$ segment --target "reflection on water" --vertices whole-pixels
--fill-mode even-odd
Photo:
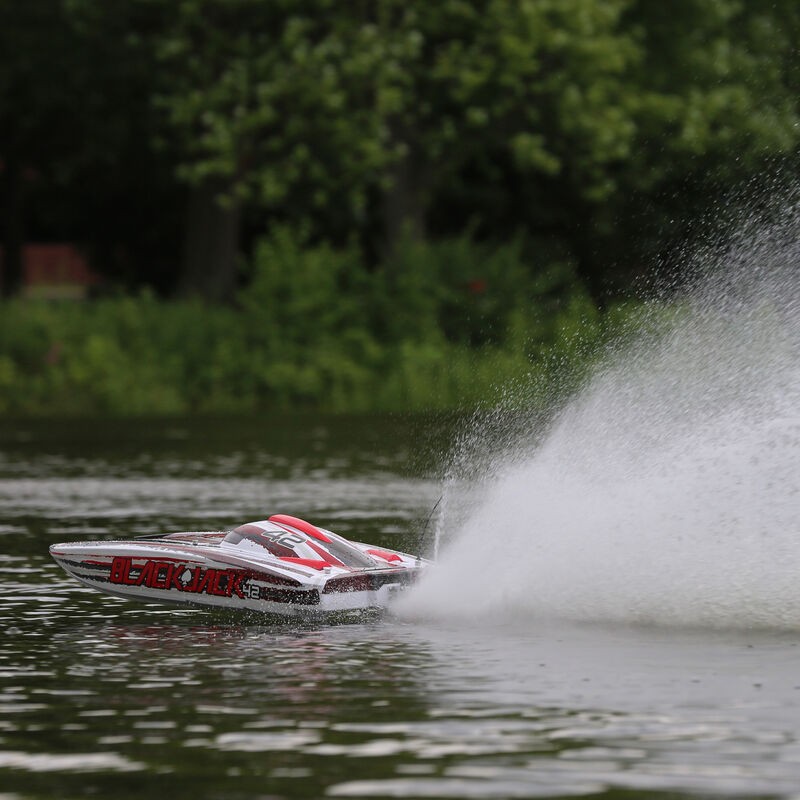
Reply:
[[[800,708],[794,640],[719,634],[712,640],[698,634],[568,628],[550,629],[450,630],[386,620],[371,625],[295,628],[203,623],[201,614],[183,613],[178,617],[155,610],[133,613],[125,603],[111,609],[84,609],[79,619],[27,623],[12,634],[18,646],[4,649],[2,711],[4,744],[0,764],[11,780],[45,795],[55,774],[72,795],[86,785],[103,794],[118,786],[120,771],[126,773],[124,797],[151,785],[187,797],[199,787],[224,797],[270,790],[271,796],[543,797],[592,794],[610,787],[737,794],[792,793],[800,773],[800,749],[796,741]]]
[[[68,449],[43,441],[22,451],[7,447],[0,489],[0,798],[169,796],[174,798],[327,797],[488,797],[623,796],[793,796],[800,784],[800,678],[796,669],[799,638],[790,633],[703,632],[525,623],[436,623],[389,619],[354,625],[276,625],[252,618],[133,604],[100,595],[69,580],[46,556],[47,544],[64,539],[125,534],[197,523],[229,524],[267,511],[311,509],[346,534],[364,530],[364,538],[398,546],[436,499],[437,481],[423,473],[407,474],[406,434],[381,439],[380,463],[368,470],[369,448],[349,459],[319,451],[318,474],[219,474],[212,451],[208,474],[202,474],[202,448],[192,440],[188,471],[161,478],[138,467],[130,474],[99,446],[79,457],[96,464],[82,477]],[[170,459],[180,464],[180,447],[172,443]],[[20,463],[19,478],[8,464]]]

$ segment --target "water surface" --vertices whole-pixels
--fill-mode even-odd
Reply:
[[[0,425],[0,792],[2,800],[59,797],[173,798],[396,797],[796,797],[800,784],[800,636],[791,631],[716,630],[547,622],[536,615],[486,618],[471,621],[468,605],[460,619],[389,618],[348,625],[279,625],[259,619],[145,605],[105,597],[68,579],[49,559],[46,546],[58,541],[125,536],[161,530],[226,527],[278,511],[302,515],[342,533],[388,546],[413,549],[439,489],[454,420],[387,417],[288,417],[254,421],[146,421],[102,424],[6,423]],[[486,545],[503,547],[500,531]]]

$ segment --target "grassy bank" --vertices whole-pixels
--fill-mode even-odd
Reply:
[[[533,280],[514,248],[486,253],[460,242],[408,250],[392,268],[372,273],[364,269],[356,253],[302,247],[289,234],[278,234],[258,248],[247,287],[234,307],[210,307],[190,302],[163,301],[149,295],[57,304],[17,300],[0,305],[0,412],[9,415],[134,415],[239,412],[301,408],[340,411],[450,409],[494,403],[505,385],[534,379],[541,386],[578,378],[598,349],[630,316],[631,308],[600,312],[562,264],[555,263]]]

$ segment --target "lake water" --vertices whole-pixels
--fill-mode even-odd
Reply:
[[[440,488],[457,422],[446,418],[296,416],[234,421],[1,424],[0,446],[0,800],[64,797],[167,798],[415,797],[445,798],[604,797],[609,798],[800,797],[800,631],[690,628],[542,621],[536,614],[469,618],[469,592],[463,593],[464,613],[445,618],[414,615],[346,625],[298,625],[131,603],[100,595],[72,581],[50,560],[46,547],[55,542],[186,529],[217,529],[280,512],[301,515],[345,535],[400,549],[414,549]]]

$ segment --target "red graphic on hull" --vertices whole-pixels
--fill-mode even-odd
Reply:
[[[231,597],[235,595],[240,598],[245,599],[245,586],[250,574],[244,570],[189,567],[186,563],[148,560],[142,567],[135,567],[131,557],[115,557],[112,562],[109,579],[111,583],[165,590],[174,590],[195,594],[207,594],[222,597]]]

